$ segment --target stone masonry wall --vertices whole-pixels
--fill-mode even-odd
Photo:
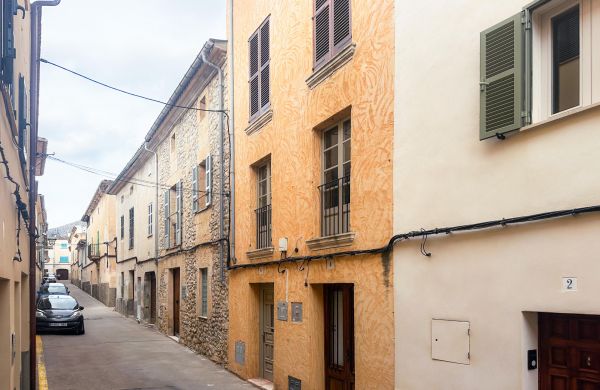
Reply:
[[[160,195],[158,211],[159,215],[159,230],[162,254],[176,252],[171,256],[160,260],[158,273],[158,302],[157,325],[160,332],[169,333],[169,270],[175,267],[180,267],[181,301],[180,299],[180,342],[197,352],[206,356],[217,363],[227,364],[228,297],[226,263],[226,247],[224,246],[222,260],[218,245],[204,246],[188,252],[179,252],[166,249],[164,233],[164,191]],[[170,136],[158,147],[159,161],[159,181],[170,185],[181,179],[183,184],[183,198],[182,249],[190,248],[199,243],[219,239],[220,208],[219,203],[221,199],[220,176],[220,135],[218,130],[220,114],[209,112],[203,114],[190,110],[184,114],[174,127],[176,138],[176,162],[170,160]],[[209,152],[212,157],[212,201],[209,207],[202,210],[205,200],[203,192],[199,194],[200,212],[196,213],[192,211],[192,189],[191,171]],[[208,316],[204,318],[199,316],[199,268],[208,268],[209,296]],[[215,110],[218,106],[218,78],[216,75],[198,97],[206,96],[207,108]],[[229,191],[229,142],[226,122],[224,127],[225,157],[225,194]],[[224,197],[225,234],[227,234],[229,213],[229,197]],[[224,97],[226,110],[228,106],[227,81],[225,81]],[[199,183],[200,190],[204,189],[204,183]],[[199,150],[207,151],[199,156]],[[222,67],[226,73],[227,64]],[[170,165],[176,163],[176,168]]]

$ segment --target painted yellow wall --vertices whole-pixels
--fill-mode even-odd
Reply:
[[[479,88],[480,32],[517,13],[530,1],[523,0],[454,2],[451,7],[441,7],[437,0],[415,2],[398,1],[396,12],[396,91],[394,171],[394,232],[399,233],[422,228],[435,228],[600,204],[600,176],[597,169],[600,120],[600,109],[594,109],[512,135],[503,141],[495,139],[479,141]],[[527,371],[526,350],[537,349],[536,312],[558,312],[598,314],[598,254],[599,215],[587,215],[490,230],[428,238],[426,250],[433,254],[430,258],[420,255],[420,240],[396,245],[394,257],[396,364],[395,384],[397,389],[537,389],[537,370]],[[431,322],[432,318],[471,321],[470,366],[431,360]],[[562,292],[562,277],[578,277],[578,292]],[[593,0],[595,24],[600,20],[600,4]],[[600,55],[597,46],[592,46],[596,62]]]
[[[321,184],[321,131],[315,129],[325,121],[351,107],[352,133],[352,171],[351,230],[357,234],[352,245],[332,251],[373,248],[384,245],[392,234],[392,205],[393,57],[393,1],[374,2],[352,0],[352,40],[357,46],[352,60],[311,91],[305,82],[312,72],[313,57],[312,8],[311,2],[285,2],[262,0],[251,4],[235,3],[233,8],[235,65],[236,231],[235,255],[239,264],[281,258],[277,248],[270,259],[249,260],[245,252],[255,250],[256,177],[252,165],[267,156],[271,158],[273,242],[276,248],[279,237],[288,237],[290,256],[312,255],[324,252],[309,250],[305,242],[320,235],[319,194],[316,187]],[[394,380],[393,317],[391,263],[380,256],[336,259],[334,270],[326,270],[324,262],[315,260],[303,271],[298,270],[298,264],[288,266],[290,275],[278,274],[276,266],[230,271],[230,319],[229,358],[231,370],[245,378],[259,377],[258,283],[274,283],[276,301],[290,301],[304,303],[304,319],[301,324],[275,320],[275,387],[286,388],[288,374],[301,379],[304,388],[324,389],[322,284],[327,283],[355,283],[355,306],[356,388],[392,389]],[[270,14],[271,96],[272,120],[258,132],[248,135],[244,131],[248,124],[248,38]],[[246,344],[245,365],[235,363],[235,341],[242,341]]]
[[[117,288],[115,249],[115,245],[114,240],[116,236],[116,217],[115,204],[116,200],[114,195],[103,194],[97,205],[90,214],[90,221],[87,230],[87,244],[100,242],[100,254],[105,255],[107,248],[104,242],[110,242],[108,252],[111,257],[107,260],[104,256],[99,263],[99,269],[93,265],[88,266],[83,269],[82,273],[86,274],[85,281],[90,280],[94,283],[108,283],[110,288]],[[97,235],[99,231],[99,242]]]

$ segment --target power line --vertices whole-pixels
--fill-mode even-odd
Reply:
[[[110,179],[114,181],[150,188],[156,188],[158,183],[158,187],[167,190],[171,189],[173,187],[166,184],[154,182],[142,179],[119,179],[117,174],[90,167],[80,164],[67,161],[56,157],[52,155],[46,155],[48,159],[86,172]],[[189,188],[182,187],[182,191],[197,193],[207,194],[209,191],[201,190],[196,190]],[[213,191],[210,193],[227,196],[230,194]]]
[[[48,64],[63,70],[79,77],[87,80],[94,83],[118,92],[135,97],[149,101],[162,104],[166,106],[177,108],[187,109],[199,111],[223,113],[227,115],[225,110],[202,109],[197,107],[187,106],[183,106],[166,102],[131,92],[110,85],[87,76],[65,67],[40,57],[40,62]]]

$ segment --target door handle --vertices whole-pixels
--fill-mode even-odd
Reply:
[[[590,367],[591,367],[591,356],[588,355],[586,361],[587,366]]]

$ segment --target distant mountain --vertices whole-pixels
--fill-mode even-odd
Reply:
[[[61,238],[67,239],[73,227],[77,226],[85,228],[86,224],[81,221],[77,221],[70,223],[57,227],[48,229],[48,238],[52,238],[56,239]]]

